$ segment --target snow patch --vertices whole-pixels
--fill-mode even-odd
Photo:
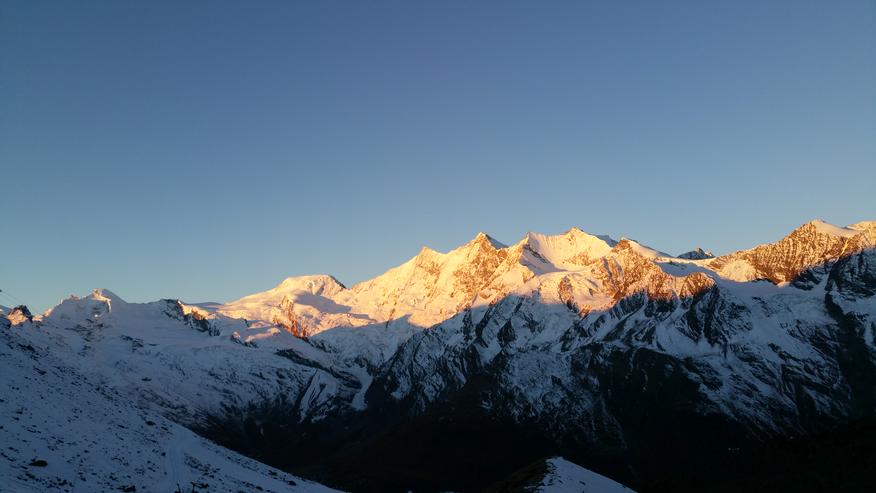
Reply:
[[[555,457],[547,460],[548,471],[540,485],[533,490],[538,493],[635,493],[634,491],[608,478],[577,465],[561,457]]]
[[[808,224],[812,225],[817,231],[823,234],[848,238],[858,235],[860,231],[854,228],[845,228],[833,225],[822,220],[818,219],[812,221]],[[859,226],[862,223],[858,223]]]

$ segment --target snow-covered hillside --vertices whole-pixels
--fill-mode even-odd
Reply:
[[[182,426],[131,400],[106,380],[104,374],[89,375],[60,355],[49,334],[47,340],[23,336],[16,329],[0,331],[0,442],[0,492],[74,492],[127,491],[167,493],[177,491],[237,492],[242,491],[305,492],[328,492],[333,490],[263,465],[205,440]],[[145,372],[139,378],[147,381],[153,373]]]
[[[32,323],[19,326],[21,332],[31,339],[53,344],[59,354],[68,355],[71,364],[80,366],[82,371],[103,378],[108,385],[144,406],[158,410],[182,422],[196,422],[200,413],[282,395],[301,397],[298,406],[302,416],[318,416],[341,403],[359,402],[356,396],[363,388],[354,373],[361,370],[355,367],[337,370],[331,354],[322,351],[276,326],[262,322],[228,318],[176,300],[164,300],[148,303],[128,303],[107,290],[97,290],[85,297],[66,299]],[[281,349],[285,357],[277,355]]]
[[[271,289],[227,303],[188,304],[172,299],[130,304],[106,289],[65,300],[42,315],[32,316],[24,306],[2,310],[0,327],[8,341],[3,370],[15,374],[23,359],[53,362],[8,381],[22,391],[20,401],[3,395],[3,404],[45,401],[33,419],[43,419],[54,398],[42,389],[87,384],[98,397],[87,399],[114,416],[136,416],[120,423],[130,429],[147,417],[166,436],[138,435],[123,439],[172,443],[180,435],[201,454],[224,453],[172,424],[200,427],[210,418],[266,402],[279,403],[289,427],[338,419],[344,431],[353,419],[421,416],[440,404],[475,405],[505,419],[536,426],[559,443],[596,444],[627,453],[716,428],[725,434],[715,440],[807,433],[850,417],[876,414],[876,291],[876,222],[863,222],[844,228],[813,220],[773,243],[713,258],[701,249],[677,258],[629,239],[615,240],[573,229],[558,235],[529,234],[508,247],[483,233],[447,254],[424,248],[408,262],[349,288],[329,275],[290,277]],[[57,419],[72,419],[88,408],[85,403],[65,407],[59,403]],[[19,477],[21,456],[3,474]],[[36,433],[10,426],[6,433]],[[80,442],[58,430],[58,439]],[[85,463],[56,473],[93,467]],[[68,456],[55,456],[44,471]],[[114,444],[99,453],[114,455]]]
[[[533,493],[636,493],[630,489],[610,479],[575,464],[561,457],[555,457],[547,460],[548,471],[539,485],[534,488]]]

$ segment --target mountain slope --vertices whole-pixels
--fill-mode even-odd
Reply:
[[[184,423],[196,423],[202,413],[278,395],[303,396],[298,405],[302,417],[318,417],[338,404],[351,405],[362,388],[357,376],[344,371],[331,370],[335,365],[330,355],[314,348],[306,342],[274,326],[225,317],[177,300],[165,300],[149,303],[128,303],[107,290],[97,290],[85,297],[68,299],[32,322],[18,326],[19,333],[31,340],[52,345],[58,355],[65,355],[71,364],[85,373],[97,376],[132,400]]]
[[[348,288],[329,275],[288,278],[275,288],[228,303],[189,305],[176,300],[132,304],[105,290],[65,301],[42,316],[28,318],[23,311],[0,319],[27,344],[44,346],[69,366],[148,411],[195,428],[266,461],[363,490],[394,490],[425,483],[453,489],[473,489],[488,479],[458,471],[446,481],[427,482],[415,474],[400,475],[390,455],[408,456],[436,475],[455,443],[475,444],[508,433],[536,437],[542,445],[530,451],[562,455],[638,487],[684,468],[678,457],[695,457],[779,436],[815,434],[847,420],[876,416],[876,229],[870,221],[843,228],[813,220],[777,242],[714,258],[676,258],[628,239],[616,241],[574,229],[554,236],[531,233],[509,247],[482,233],[447,254],[424,248],[415,257],[375,278]],[[525,465],[501,461],[533,460],[526,452],[512,457],[479,453],[482,469],[497,473]],[[429,450],[399,438],[402,429],[446,440],[446,447]],[[369,464],[369,479],[360,479],[356,464]],[[460,420],[443,422],[448,413]]]
[[[416,417],[441,404],[459,409],[474,405],[529,427],[534,423],[560,447],[578,451],[594,445],[618,451],[614,461],[628,461],[640,478],[660,476],[679,464],[663,463],[668,451],[662,444],[675,444],[686,454],[712,453],[694,438],[701,433],[711,434],[717,448],[785,434],[808,434],[845,420],[876,413],[873,388],[865,383],[876,375],[873,330],[874,315],[873,238],[867,228],[839,228],[813,221],[776,243],[716,259],[693,260],[670,257],[626,239],[616,243],[579,265],[559,262],[570,254],[554,246],[571,244],[560,235],[549,242],[530,234],[519,243],[501,250],[477,237],[466,249],[480,242],[479,253],[496,259],[472,263],[478,281],[456,291],[442,265],[423,271],[424,259],[439,254],[426,251],[404,266],[357,288],[389,294],[393,303],[416,296],[405,310],[438,310],[445,319],[426,330],[414,330],[389,357],[368,367],[374,377],[365,399],[376,414]],[[310,338],[330,352],[349,342],[332,336],[339,329],[328,329]],[[435,303],[447,296],[426,289],[437,285],[468,298],[471,303]],[[754,275],[739,276],[732,263],[743,262]],[[375,332],[401,323],[391,320],[371,327]],[[467,291],[470,285],[481,285],[480,291]]]
[[[581,467],[560,457],[554,457],[547,461],[548,471],[542,481],[533,491],[537,493],[635,493],[631,490],[612,480]]]
[[[604,476],[600,475],[560,457],[554,457],[538,461],[518,471],[487,489],[487,493],[634,493],[632,490]]]
[[[865,248],[872,248],[876,242],[876,233],[866,228],[867,223],[858,223],[857,229],[837,227],[820,220],[814,220],[799,227],[778,242],[757,247],[716,258],[708,263],[709,268],[730,279],[738,281],[749,281],[757,279],[767,279],[775,283],[794,281],[800,274],[814,266],[824,266],[832,261]]]
[[[4,446],[0,454],[0,489],[11,492],[116,491],[160,492],[189,491],[194,485],[198,490],[228,492],[248,491],[299,492],[328,492],[333,490],[268,467],[209,442],[177,424],[137,405],[99,379],[87,376],[54,355],[55,347],[23,338],[17,329],[0,331],[0,431],[0,441]]]

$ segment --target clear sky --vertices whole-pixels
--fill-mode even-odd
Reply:
[[[7,1],[0,3],[0,194],[0,288],[41,311],[67,295],[105,286],[132,302],[176,296],[187,301],[224,301],[272,287],[288,275],[331,273],[349,286],[413,257],[423,244],[443,251],[463,243],[482,230],[509,244],[529,230],[556,234],[576,225],[588,232],[630,237],[674,254],[699,245],[722,253],[776,239],[813,217],[840,224],[876,218],[876,1],[508,2],[223,2]]]

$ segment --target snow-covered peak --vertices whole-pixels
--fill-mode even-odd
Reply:
[[[446,253],[440,253],[424,247],[414,258],[374,278],[360,283],[334,299],[340,304],[351,307],[351,312],[363,314],[364,317],[389,324],[400,319],[420,327],[427,327],[446,319],[472,303],[479,292],[503,273],[516,267],[514,247],[508,247],[485,233],[478,233],[472,240]]]
[[[710,250],[704,250],[698,247],[693,250],[678,255],[678,258],[690,260],[702,260],[712,258],[715,256]]]
[[[860,234],[860,231],[855,228],[847,228],[841,227],[831,224],[819,219],[816,219],[806,223],[803,227],[809,226],[814,228],[818,233],[849,238]]]
[[[616,242],[606,236],[591,235],[578,228],[572,228],[563,234],[555,235],[547,235],[531,232],[521,241],[532,250],[558,268],[565,270],[578,270],[588,263],[609,253]]]
[[[2,371],[16,376],[7,387],[32,390],[0,404],[0,417],[17,421],[1,431],[10,443],[46,443],[13,451],[17,462],[48,458],[49,468],[77,461],[113,480],[107,457],[120,458],[127,475],[141,465],[155,465],[141,483],[172,487],[179,477],[200,478],[186,454],[207,458],[219,469],[218,488],[234,484],[234,491],[254,489],[227,478],[239,469],[203,447],[212,447],[152,416],[155,409],[185,421],[206,412],[283,396],[301,417],[349,417],[347,410],[397,403],[401,411],[422,412],[433,402],[450,402],[474,384],[487,390],[475,404],[500,416],[546,424],[549,428],[601,443],[637,431],[644,415],[676,417],[676,406],[659,407],[659,389],[682,393],[692,409],[722,414],[755,430],[798,430],[799,390],[804,385],[806,406],[817,405],[815,415],[857,407],[842,369],[839,323],[860,324],[862,335],[872,326],[874,257],[866,252],[851,262],[829,263],[860,251],[864,234],[838,233],[827,223],[808,223],[781,241],[717,259],[685,262],[626,238],[618,243],[574,228],[560,235],[531,234],[508,248],[484,234],[445,254],[424,248],[409,261],[349,290],[331,276],[295,276],[268,290],[225,305],[187,305],[175,300],[130,304],[105,289],[61,302],[43,323],[23,324],[22,330],[0,330],[13,344],[0,344]],[[542,464],[534,491],[629,492],[623,486],[559,457]],[[785,284],[813,265],[829,265],[831,281],[814,283],[809,288],[744,281],[766,278]],[[657,412],[614,413],[638,402],[657,403]],[[121,429],[105,446],[80,437]],[[849,330],[849,338],[872,352],[872,340]],[[35,401],[59,412],[50,415],[27,411]],[[0,482],[19,473],[4,462],[0,464]],[[808,278],[825,279],[825,270],[804,272]],[[582,267],[571,260],[582,254],[591,260]],[[716,273],[741,280],[737,283],[721,280]],[[258,469],[273,478],[281,473]],[[57,475],[72,483],[76,477]]]
[[[298,336],[307,335],[344,323],[347,319],[344,314],[350,311],[348,307],[339,305],[332,299],[349,290],[330,275],[311,275],[287,278],[274,288],[263,292],[253,294],[219,306],[218,313],[228,317],[261,321],[262,324],[277,325]]]
[[[508,247],[489,235],[483,232],[478,232],[476,236],[471,240],[460,248],[466,249],[479,246],[483,246],[488,245],[495,249],[500,249]]]
[[[847,228],[861,230],[869,229],[875,227],[876,227],[876,221],[870,221],[866,220],[864,221],[860,221],[856,223],[847,226]]]
[[[304,276],[299,276],[289,277],[285,279],[271,291],[286,293],[300,291],[304,291],[316,295],[320,295],[331,296],[347,288],[335,278],[329,275],[308,275]]]
[[[123,304],[128,303],[113,292],[105,288],[96,288],[85,298],[89,299],[106,302],[110,304]]]
[[[286,298],[295,297],[302,294],[308,294],[317,296],[332,297],[347,288],[330,275],[306,275],[289,277],[273,288],[266,291],[253,294],[228,303],[223,306],[230,309],[241,308],[251,305],[261,305],[265,304],[276,305]]]
[[[686,296],[710,287],[710,277],[720,276],[741,281],[766,278],[781,282],[791,280],[801,269],[852,250],[845,234],[858,230],[834,227],[817,221],[800,228],[779,243],[718,258],[701,249],[682,255],[682,259],[699,261],[683,262],[678,258],[625,237],[619,243],[606,236],[591,235],[575,227],[555,236],[532,232],[510,247],[481,232],[468,242],[443,254],[424,246],[413,258],[349,289],[329,275],[289,277],[271,289],[221,305],[203,306],[222,316],[245,320],[249,329],[311,337],[371,338],[387,344],[377,352],[386,357],[400,340],[419,330],[435,326],[470,308],[491,305],[508,296],[535,296],[543,300],[558,298],[560,304],[579,306],[575,311],[581,314],[593,308],[609,309],[618,299],[638,291],[660,299]],[[125,302],[103,290],[82,300],[70,300],[59,312],[75,311],[79,321]],[[382,358],[368,363],[382,364]],[[344,347],[360,347],[351,342]]]
[[[845,227],[848,229],[865,232],[869,237],[876,241],[876,221],[862,221]]]
[[[750,281],[756,279],[768,279],[776,283],[793,281],[805,270],[826,265],[842,257],[872,246],[873,236],[866,230],[839,227],[820,220],[813,220],[802,225],[777,242],[760,245],[748,250],[739,251],[713,259],[708,263],[709,267],[724,277],[737,281]]]
[[[68,298],[63,300],[57,305],[47,310],[43,315],[44,318],[51,318],[61,320],[81,320],[89,318],[94,318],[110,312],[116,307],[128,304],[117,295],[106,289],[94,289],[88,296],[80,297],[72,295]]]
[[[438,256],[443,255],[443,254],[429,247],[424,245],[424,247],[423,245],[418,253],[418,256]]]

